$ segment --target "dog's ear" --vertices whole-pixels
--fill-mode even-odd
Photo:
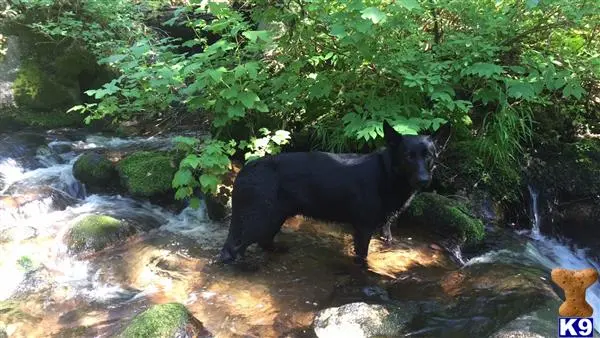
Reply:
[[[384,138],[387,144],[392,147],[396,147],[400,145],[402,141],[402,135],[395,130],[387,121],[388,120],[384,120],[383,125]]]
[[[451,127],[450,123],[445,123],[445,124],[441,126],[430,136],[431,140],[435,143],[438,153],[439,152],[443,151],[447,144],[450,138],[451,134]]]

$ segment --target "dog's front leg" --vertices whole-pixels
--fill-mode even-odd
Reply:
[[[382,229],[382,237],[381,237],[385,243],[389,245],[393,241],[393,237],[391,231],[391,226],[390,222],[386,222],[383,226]]]
[[[355,230],[353,236],[355,256],[354,261],[355,263],[365,267],[367,266],[367,258],[370,241],[374,230],[363,228],[355,227]]]

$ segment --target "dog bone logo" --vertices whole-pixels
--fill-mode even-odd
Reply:
[[[593,313],[593,308],[585,300],[586,290],[598,280],[598,272],[592,268],[580,270],[571,270],[556,268],[551,271],[551,279],[560,287],[565,291],[565,302],[562,303],[559,309],[559,315],[562,317],[591,317]]]

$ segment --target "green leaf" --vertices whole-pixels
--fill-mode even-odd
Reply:
[[[270,111],[268,105],[261,101],[257,102],[255,102],[254,107],[257,111],[265,113]]]
[[[361,11],[362,15],[361,14],[361,18],[368,20],[370,20],[375,24],[381,23],[385,22],[387,18],[385,13],[381,12],[378,8],[374,7],[368,7]]]
[[[201,203],[200,199],[196,197],[192,197],[191,199],[190,197],[189,205],[192,209],[196,210],[199,209]]]
[[[220,82],[222,79],[223,73],[227,72],[227,69],[223,67],[220,67],[216,69],[210,69],[205,72],[216,82]]]
[[[566,85],[563,90],[563,97],[567,98],[571,96],[576,98],[581,100],[582,96],[587,92],[581,87],[582,86],[578,83],[571,82]]]
[[[362,33],[367,33],[371,30],[372,26],[373,25],[371,21],[359,21],[359,22],[355,24],[355,26],[356,30]]]
[[[110,64],[118,62],[122,60],[128,56],[124,54],[116,54],[114,55],[110,55],[110,56],[99,60],[98,63],[101,64]]]
[[[286,144],[290,138],[290,132],[283,130],[277,130],[274,135],[275,136],[272,136],[271,140],[277,144],[280,145]]]
[[[244,106],[238,103],[227,108],[228,117],[233,119],[240,118],[245,116],[245,110]]]
[[[346,36],[347,34],[343,25],[337,24],[335,24],[331,26],[330,30],[330,34],[338,38],[342,38]]]
[[[396,3],[401,6],[409,10],[422,8],[421,7],[417,0],[397,0]]]
[[[201,160],[198,156],[194,154],[190,154],[180,162],[180,168],[183,168],[187,166],[196,169],[199,167],[202,161]]]
[[[244,92],[239,93],[238,98],[246,108],[250,109],[254,108],[256,102],[260,101],[260,98],[253,92],[249,90]]]
[[[493,88],[488,87],[484,87],[475,91],[473,100],[477,101],[481,101],[484,105],[486,105],[491,102],[495,102],[499,100],[499,94],[497,90]]]
[[[205,191],[212,192],[216,192],[219,182],[218,178],[214,175],[208,174],[202,174],[199,180],[202,187]]]
[[[75,111],[77,111],[83,110],[87,107],[83,105],[76,105],[67,110],[67,113]]]
[[[250,40],[250,41],[255,42],[259,39],[268,42],[270,38],[269,33],[268,31],[263,30],[261,31],[246,31],[241,34]]]
[[[221,97],[222,97],[228,100],[232,99],[238,96],[239,93],[237,88],[235,87],[228,87],[230,88],[223,89],[220,93]]]
[[[479,62],[465,68],[461,73],[463,75],[478,75],[485,78],[490,78],[494,75],[498,75],[503,72],[503,68],[497,65],[489,63],[483,63]]]
[[[537,6],[538,5],[540,0],[527,0],[527,4],[526,5],[528,9],[531,9]]]
[[[448,102],[452,101],[452,97],[446,92],[439,92],[435,91],[431,96],[431,99],[437,101],[444,101]]]
[[[178,200],[182,200],[186,198],[192,194],[193,193],[193,189],[191,187],[188,186],[184,187],[178,188],[175,194],[175,199]]]
[[[511,97],[519,99],[520,98],[526,99],[530,99],[534,98],[536,94],[532,85],[528,83],[517,81],[510,81],[508,89],[507,94]]]
[[[191,170],[187,169],[181,169],[176,172],[172,181],[172,186],[175,188],[188,185],[193,181],[193,176]]]

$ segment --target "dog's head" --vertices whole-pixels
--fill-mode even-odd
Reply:
[[[409,178],[411,186],[415,189],[419,189],[426,188],[431,182],[433,172],[437,158],[449,140],[451,132],[451,128],[449,123],[442,125],[432,135],[402,135],[395,130],[387,121],[384,121],[383,127],[384,137],[391,154],[391,162],[392,170],[395,174],[404,176]]]

